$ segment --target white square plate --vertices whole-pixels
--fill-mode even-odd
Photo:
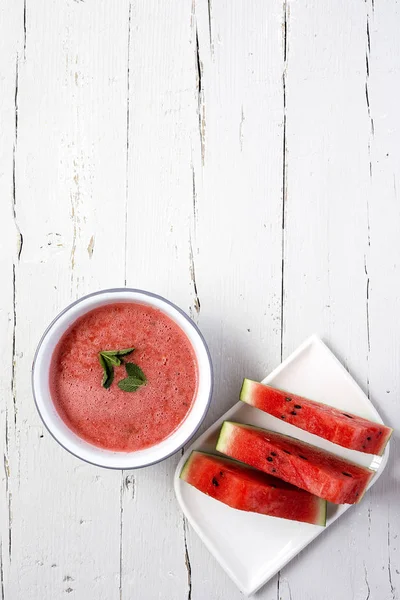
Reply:
[[[254,593],[326,528],[318,526],[235,510],[205,495],[179,478],[181,470],[191,451],[195,450],[215,451],[215,445],[223,420],[230,420],[255,425],[293,436],[375,470],[376,474],[369,485],[374,484],[385,468],[389,452],[389,444],[382,458],[346,449],[301,430],[239,401],[187,449],[177,467],[174,482],[175,492],[179,503],[190,524],[238,587],[247,595]],[[313,336],[304,343],[263,381],[278,388],[320,401],[378,422],[382,420],[370,401],[338,360],[318,337]],[[351,506],[328,504],[327,528]]]

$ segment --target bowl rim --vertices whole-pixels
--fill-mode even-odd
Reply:
[[[62,448],[75,457],[89,464],[102,468],[113,470],[133,470],[140,469],[157,464],[167,459],[175,454],[185,446],[194,436],[202,424],[209,409],[213,393],[214,381],[214,374],[213,365],[210,352],[204,337],[196,323],[178,306],[166,298],[158,294],[137,288],[123,287],[116,288],[106,288],[82,296],[68,305],[54,317],[43,333],[37,345],[32,362],[31,373],[31,384],[33,397],[36,408],[43,424],[52,437]],[[132,467],[126,466],[122,467],[118,466],[100,464],[96,462],[83,457],[64,445],[57,437],[42,415],[37,400],[37,395],[35,391],[35,370],[39,353],[48,334],[61,317],[76,305],[90,298],[104,294],[123,293],[126,292],[140,294],[159,301],[168,305],[177,311],[188,322],[189,326],[193,328],[199,337],[206,353],[209,368],[210,382],[208,397],[201,417],[194,428],[182,444],[180,443],[178,447],[156,460],[152,460]],[[87,312],[95,309],[92,306]]]

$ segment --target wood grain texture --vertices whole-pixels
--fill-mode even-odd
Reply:
[[[15,271],[20,249],[20,237],[16,217],[15,194],[15,154],[17,125],[16,120],[16,111],[17,53],[20,47],[20,32],[18,25],[21,14],[18,5],[11,3],[3,6],[0,21],[0,124],[1,133],[0,156],[0,193],[2,217],[0,223],[0,271],[2,282],[1,288],[0,327],[1,334],[0,355],[2,366],[0,373],[0,442],[1,446],[0,495],[0,598],[4,600],[9,578],[12,549],[12,527],[13,523],[12,502],[12,486],[11,475],[18,458],[16,447],[17,443],[15,371],[15,341],[16,327],[15,296]]]
[[[397,0],[317,3],[207,0],[117,2],[4,0],[0,5],[0,199],[1,203],[0,374],[0,438],[3,460],[0,479],[0,600],[83,598],[87,600],[235,600],[243,597],[185,522],[173,496],[172,477],[179,456],[137,472],[111,472],[83,464],[63,451],[44,430],[31,399],[30,370],[34,349],[46,325],[69,301],[98,288],[127,285],[162,293],[187,311],[201,328],[209,344],[215,368],[215,394],[203,430],[235,402],[243,375],[261,379],[311,333],[319,333],[347,367],[390,425],[398,429],[399,364],[400,166],[399,136],[400,50],[400,9]],[[388,469],[366,498],[288,565],[255,596],[261,600],[398,600],[400,594],[398,433],[394,433]]]
[[[205,115],[204,164],[200,159],[200,141],[198,148],[198,161],[195,168],[197,197],[197,235],[196,278],[201,304],[199,323],[209,343],[215,367],[215,385],[214,400],[206,419],[209,425],[236,401],[244,371],[257,380],[279,363],[281,348],[281,310],[282,229],[283,89],[282,84],[283,60],[282,6],[271,3],[211,2],[211,22],[207,3],[196,3],[194,26],[198,33],[200,64],[202,75],[201,115]],[[215,598],[238,598],[242,596],[194,534],[189,530],[188,547],[192,570],[192,599]]]
[[[190,247],[194,216],[192,191],[191,140],[196,124],[196,95],[195,49],[191,35],[192,8],[189,3],[133,2],[130,11],[129,61],[128,152],[126,266],[126,282],[128,286],[150,290],[168,297],[188,312],[192,304],[192,288]],[[121,550],[122,554],[121,598],[126,599],[142,595],[149,598],[185,598],[189,588],[187,568],[185,564],[184,522],[175,501],[171,477],[179,457],[175,456],[158,465],[128,474],[121,498],[122,524]]]

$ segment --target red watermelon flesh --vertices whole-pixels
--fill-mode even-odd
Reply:
[[[193,451],[183,467],[180,478],[187,482],[202,492],[233,508],[249,512],[254,512],[287,519],[325,526],[326,518],[326,501],[276,478],[234,461],[214,455],[197,451]]]
[[[368,484],[374,474],[372,470],[365,468],[311,445],[281,434],[251,426],[225,421],[222,427],[216,448],[220,452],[284,480],[315,495],[337,504],[347,503],[351,504],[359,502],[366,490]]]
[[[342,411],[325,404],[307,399],[297,395],[273,388],[266,385],[245,379],[242,386],[240,399],[245,402],[284,421],[341,446],[362,452],[378,455],[382,455],[393,430],[385,425],[368,420],[348,412]]]

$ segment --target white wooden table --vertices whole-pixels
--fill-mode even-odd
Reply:
[[[41,333],[55,314],[73,299],[97,289],[124,285],[148,289],[165,295],[191,314],[208,340],[215,367],[215,395],[204,426],[210,424],[237,400],[242,377],[262,378],[311,333],[319,332],[369,395],[387,423],[399,429],[400,353],[400,4],[395,0],[286,0],[150,0],[0,0],[0,100],[1,300],[0,441],[5,462],[0,474],[1,600],[236,600],[243,597],[182,518],[174,497],[171,480],[179,455],[150,468],[134,472],[107,471],[84,464],[62,450],[48,435],[35,411],[30,386],[31,359]],[[368,495],[258,593],[259,600],[397,600],[400,596],[400,559],[399,442],[395,433],[388,469]]]

